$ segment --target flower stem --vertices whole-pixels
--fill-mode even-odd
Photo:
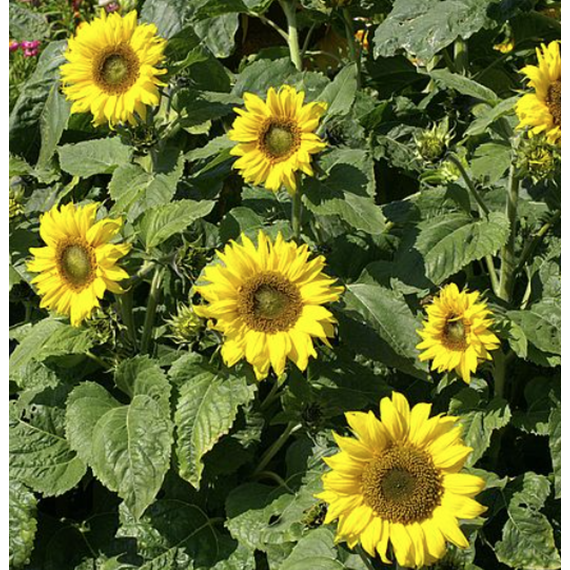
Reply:
[[[516,168],[513,163],[510,168],[506,209],[506,215],[509,221],[510,231],[508,242],[501,250],[501,267],[499,285],[499,296],[502,300],[510,302],[514,286],[514,280],[517,266],[515,256],[515,247],[517,228],[517,212],[519,189],[519,185],[520,181],[516,173]]]
[[[122,319],[123,322],[127,328],[127,334],[130,343],[135,351],[137,350],[138,344],[133,312],[133,293],[131,288],[120,295],[116,295],[121,309]]]
[[[468,68],[468,54],[466,41],[459,37],[454,41],[454,64],[455,72],[462,75],[466,75]]]
[[[493,352],[494,370],[494,392],[496,397],[500,398],[504,398],[506,383],[506,361],[505,356],[500,347],[498,350]]]
[[[155,270],[151,284],[145,317],[141,343],[141,353],[147,353],[149,350],[155,318],[156,310],[160,295],[160,291],[164,272],[164,268],[158,266]]]
[[[498,296],[499,290],[499,283],[496,271],[494,265],[492,255],[488,255],[484,258],[486,263],[492,288],[494,294]]]
[[[522,270],[524,266],[540,242],[549,230],[558,220],[561,214],[561,210],[556,210],[549,220],[545,223],[533,237],[532,240],[525,245],[516,269],[516,273]]]
[[[360,88],[361,84],[361,66],[360,51],[356,45],[353,21],[349,11],[347,7],[343,7],[342,11],[345,27],[348,45],[350,57],[352,61],[356,64],[357,74],[357,87]]]
[[[299,44],[299,39],[297,26],[296,9],[296,4],[294,0],[278,0],[281,6],[287,20],[288,29],[287,38],[291,61],[292,61],[297,70],[302,71],[302,61]]]
[[[302,426],[296,422],[289,422],[281,435],[266,451],[262,457],[252,476],[253,477],[257,477],[265,468],[282,447],[290,436]]]
[[[490,212],[490,211],[479,192],[476,188],[460,160],[454,153],[448,153],[445,158],[450,161],[456,166],[468,187],[481,209],[487,216]]]
[[[302,204],[301,197],[302,191],[302,187],[299,182],[296,192],[292,196],[292,202],[291,223],[293,232],[293,236],[295,240],[299,240],[301,231]]]
[[[375,570],[375,565],[374,567],[373,563],[361,546],[360,543],[356,548],[357,552],[367,569],[368,570]]]

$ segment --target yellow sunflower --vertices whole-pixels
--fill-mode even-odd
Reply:
[[[324,491],[316,496],[329,504],[324,524],[328,524],[338,518],[336,541],[346,541],[351,549],[359,543],[370,556],[378,554],[385,563],[390,563],[387,552],[389,542],[400,566],[418,568],[435,562],[445,555],[447,540],[461,548],[468,548],[468,543],[459,526],[458,519],[474,519],[487,509],[473,499],[485,486],[484,480],[474,475],[459,473],[472,449],[463,444],[461,426],[456,425],[457,417],[440,415],[430,418],[431,404],[419,403],[411,409],[405,396],[394,392],[391,398],[383,398],[380,403],[381,422],[372,412],[348,412],[346,418],[357,439],[333,434],[341,452],[323,459],[333,470],[323,475]]]
[[[547,46],[543,45],[536,50],[538,61],[538,66],[527,65],[522,70],[529,80],[528,85],[534,89],[535,93],[527,93],[517,102],[516,109],[520,122],[517,128],[529,127],[529,136],[544,133],[551,144],[559,144],[561,137],[561,65],[560,42],[554,41]]]
[[[122,227],[122,221],[118,219],[105,219],[95,222],[98,204],[94,203],[85,206],[65,205],[60,208],[55,206],[40,217],[40,236],[48,246],[39,248],[30,248],[30,253],[35,257],[27,263],[28,271],[41,273],[32,280],[42,298],[40,307],[51,309],[63,315],[69,315],[72,325],[77,326],[92,313],[93,309],[100,306],[99,301],[107,289],[115,293],[122,293],[123,289],[116,283],[129,277],[124,270],[117,266],[116,262],[130,250],[130,244],[114,244],[108,243]]]
[[[451,283],[443,288],[427,309],[428,320],[423,322],[424,329],[417,331],[423,340],[416,348],[424,350],[419,356],[420,361],[433,360],[431,368],[439,372],[455,370],[467,384],[471,381],[471,373],[475,372],[479,361],[493,359],[488,352],[499,348],[500,340],[489,330],[493,320],[488,318],[491,314],[486,302],[479,300],[479,292],[459,291],[457,285]]]
[[[266,102],[256,95],[249,93],[244,93],[245,110],[238,108],[233,109],[238,114],[228,135],[231,140],[240,143],[230,150],[232,154],[240,157],[234,164],[246,182],[256,185],[263,183],[268,190],[277,191],[283,184],[292,195],[297,190],[296,172],[300,170],[310,176],[314,176],[310,155],[319,152],[327,146],[315,133],[321,117],[326,110],[327,104],[320,101],[303,105],[305,93],[296,91],[292,86],[284,86],[277,92],[270,87]]]
[[[137,24],[137,14],[134,10],[123,17],[116,13],[107,14],[102,9],[100,17],[79,26],[75,37],[69,39],[65,57],[69,61],[61,66],[61,76],[64,92],[68,100],[74,101],[70,113],[92,112],[94,125],[125,123],[136,124],[136,114],[143,120],[146,116],[146,106],[157,106],[159,102],[158,86],[165,85],[157,78],[168,70],[156,68],[162,61],[166,41],[158,36],[155,24]]]
[[[298,246],[293,242],[285,242],[279,232],[275,243],[260,230],[257,247],[242,233],[240,245],[232,240],[217,256],[222,263],[207,266],[202,277],[207,284],[195,288],[209,304],[194,306],[195,312],[201,317],[216,320],[212,327],[224,334],[224,342],[220,353],[229,367],[244,358],[253,366],[257,379],[261,380],[267,376],[271,367],[278,376],[283,374],[287,358],[293,361],[302,372],[307,368],[309,356],[316,357],[313,341],[313,336],[330,346],[328,338],[334,336],[335,317],[322,304],[337,301],[345,288],[333,285],[335,280],[322,273],[326,261],[321,255],[311,260],[307,245]]]

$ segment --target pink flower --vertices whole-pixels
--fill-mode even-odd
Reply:
[[[116,2],[113,1],[105,5],[105,9],[107,13],[111,13],[116,11],[120,9],[120,5]]]
[[[31,41],[22,41],[20,45],[23,48],[25,57],[34,57],[38,55],[39,51],[39,47],[41,43],[39,40],[33,40]]]
[[[10,40],[9,43],[9,51],[12,52],[16,51],[20,46],[20,43],[14,40]]]

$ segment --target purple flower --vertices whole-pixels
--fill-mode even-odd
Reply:
[[[120,5],[116,2],[113,1],[105,5],[105,9],[107,13],[111,13],[116,11],[120,9]]]
[[[20,43],[14,40],[10,40],[9,43],[9,51],[12,52],[16,51],[20,46]]]
[[[32,40],[30,41],[22,41],[20,45],[23,48],[25,57],[34,57],[38,55],[39,51],[39,47],[41,43],[39,40]]]

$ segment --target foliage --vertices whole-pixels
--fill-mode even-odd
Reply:
[[[380,398],[398,389],[412,402],[432,402],[434,412],[459,416],[466,444],[474,448],[467,469],[485,478],[488,487],[478,498],[489,510],[465,531],[471,546],[463,553],[452,547],[437,569],[560,569],[561,411],[560,156],[551,148],[538,178],[529,174],[524,132],[518,132],[514,106],[523,87],[518,69],[534,61],[534,47],[560,38],[559,21],[551,15],[560,3],[542,0],[409,0],[350,2],[310,0],[119,0],[122,13],[137,4],[141,20],[154,23],[168,43],[161,102],[137,127],[93,128],[88,114],[74,114],[58,87],[67,39],[81,20],[94,17],[96,1],[10,1],[10,38],[42,40],[40,56],[24,64],[11,55],[10,114],[10,569],[103,570],[364,570],[359,553],[334,542],[334,524],[323,525],[323,505],[313,496],[322,490],[323,458],[336,450],[330,430],[347,434],[345,411],[377,411]],[[181,305],[191,315],[203,269],[229,241],[244,234],[255,240],[259,231],[304,243],[327,260],[326,271],[346,288],[340,302],[329,307],[339,324],[331,347],[320,344],[304,373],[289,361],[284,375],[256,382],[249,363],[226,367],[220,354],[221,334],[197,318],[191,335],[177,343],[170,332]],[[53,204],[100,202],[103,216],[123,217],[122,239],[133,245],[124,265],[130,276],[123,295],[105,294],[102,310],[78,328],[41,308],[26,266],[30,247],[40,246],[39,219]],[[304,176],[298,204],[283,189],[275,193],[245,183],[234,170],[228,131],[246,92],[264,97],[268,89],[287,84],[305,92],[305,102],[327,102],[328,109],[317,131],[328,147],[313,158],[314,176]],[[492,329],[502,344],[465,385],[453,371],[440,375],[418,360],[419,329],[432,296],[449,281],[482,293],[492,312]],[[300,37],[301,65],[289,56],[287,7],[293,5]],[[445,121],[445,141],[432,153],[420,144]],[[492,48],[508,34],[515,48],[504,55]]]

